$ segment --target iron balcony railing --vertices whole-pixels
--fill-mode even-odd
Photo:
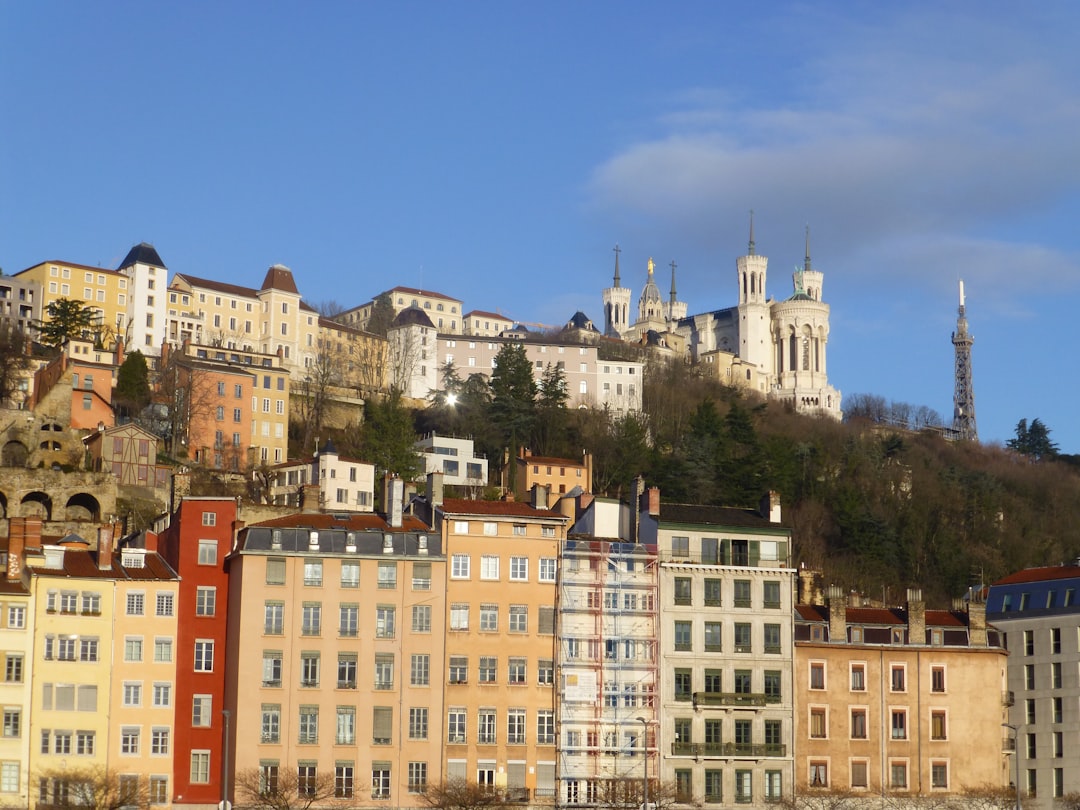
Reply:
[[[692,696],[695,707],[700,706],[760,707],[770,704],[779,703],[781,700],[779,695],[770,695],[755,693],[700,692],[694,692]]]
[[[752,743],[697,743],[675,742],[672,746],[672,756],[681,756],[739,758],[753,758],[786,757],[786,745],[782,744]]]

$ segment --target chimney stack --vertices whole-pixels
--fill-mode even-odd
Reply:
[[[442,505],[444,497],[444,473],[437,471],[427,474],[426,500],[432,509]]]
[[[531,499],[533,508],[538,509],[549,509],[549,487],[539,484],[534,484],[532,488]]]
[[[829,615],[829,642],[834,643],[847,643],[847,625],[846,616],[847,606],[846,597],[841,586],[832,585],[827,588],[827,600]]]
[[[643,477],[639,475],[633,479],[630,503],[629,528],[629,542],[633,544],[639,544],[640,518],[640,513],[643,506],[643,496],[645,489]]]
[[[398,476],[393,476],[386,481],[385,486],[386,512],[386,519],[391,528],[401,528],[403,520],[403,509],[404,487],[403,481]]]
[[[969,647],[987,647],[986,603],[977,597],[976,593],[972,590],[969,594],[968,605],[968,619]]]
[[[922,591],[918,588],[908,588],[907,593],[908,644],[921,645],[926,644],[926,623],[925,619],[926,605],[922,598]]]
[[[99,570],[104,571],[112,570],[112,563],[114,532],[113,528],[110,524],[109,526],[98,527],[97,558],[97,566]]]
[[[771,523],[781,523],[781,513],[780,496],[778,492],[774,491],[770,491],[764,495],[759,503],[759,515],[764,518],[768,519]]]
[[[648,514],[653,517],[658,517],[660,514],[660,489],[657,487],[650,487],[646,492],[646,502]]]

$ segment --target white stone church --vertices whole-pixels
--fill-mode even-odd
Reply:
[[[639,298],[636,321],[630,322],[631,289],[621,286],[617,247],[613,286],[603,291],[605,334],[689,357],[693,362],[711,367],[722,381],[755,390],[774,400],[790,403],[796,411],[841,418],[841,393],[828,383],[826,357],[829,329],[829,305],[822,301],[823,274],[811,267],[808,232],[804,266],[793,273],[793,293],[781,301],[766,297],[767,257],[756,254],[751,220],[748,254],[736,259],[738,305],[689,316],[687,304],[677,300],[673,262],[670,297],[665,303],[655,282],[653,260],[649,259],[647,280]]]

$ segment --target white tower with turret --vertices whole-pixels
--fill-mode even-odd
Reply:
[[[613,286],[603,291],[603,300],[605,320],[605,326],[604,335],[611,337],[619,337],[629,328],[629,308],[631,297],[631,290],[621,286],[619,263],[620,248],[617,244],[613,249],[615,254],[615,266]]]
[[[753,216],[751,211],[750,232],[747,255],[737,258],[737,271],[739,288],[738,321],[738,333],[739,337],[738,354],[742,360],[764,370],[770,369],[772,350],[770,331],[770,310],[766,295],[767,257],[757,255],[755,251]]]

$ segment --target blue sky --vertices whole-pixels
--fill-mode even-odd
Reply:
[[[755,209],[757,251],[770,257],[768,294],[786,298],[809,224],[814,267],[825,272],[824,297],[832,305],[829,378],[844,394],[871,393],[952,414],[953,346],[959,278],[966,284],[980,438],[1003,442],[1021,417],[1043,419],[1064,452],[1080,452],[1080,424],[1072,417],[1080,378],[1066,363],[1080,275],[1080,51],[1075,45],[1080,9],[1072,3],[916,2],[637,3],[597,2],[343,3],[0,3],[0,266],[9,274],[49,258],[114,268],[135,242],[153,242],[170,270],[257,287],[273,262],[289,264],[307,301],[355,305],[396,284],[433,289],[526,322],[563,323],[578,309],[601,321],[600,291],[611,283],[614,244],[620,244],[623,283],[639,294],[652,255],[666,293],[670,261],[677,261],[679,297],[696,313],[735,303],[735,258],[746,250],[748,210]]]

